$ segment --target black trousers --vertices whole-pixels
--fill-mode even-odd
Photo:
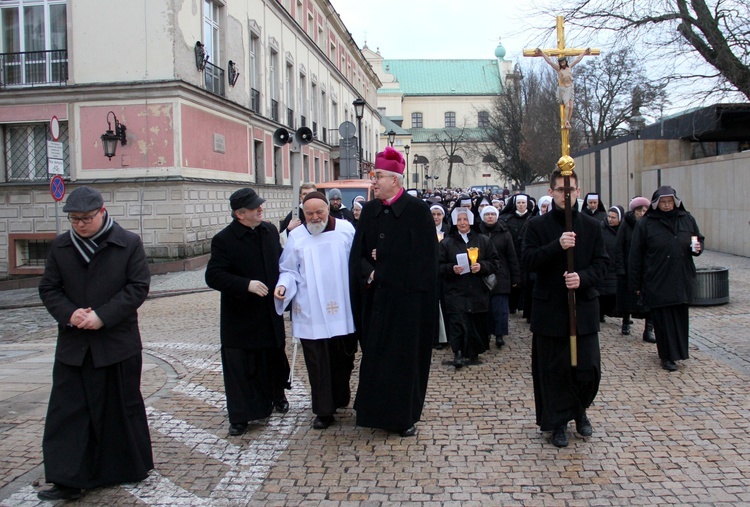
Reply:
[[[532,373],[536,411],[536,422],[542,431],[550,431],[581,416],[594,400],[598,391],[601,378],[601,363],[598,333],[577,336],[577,367],[572,368],[569,337],[551,337],[534,334],[532,341]]]
[[[150,437],[145,408],[140,389],[142,358],[140,353],[121,362],[105,367],[95,368],[89,351],[80,367],[55,361],[53,368],[53,380],[42,442],[46,481],[74,488],[88,489],[143,480],[154,467]]]
[[[288,386],[289,366],[284,348],[253,349],[241,349],[222,346],[221,354],[229,420],[230,424],[238,424],[269,417],[273,410],[273,402],[282,397],[284,388]]]
[[[672,306],[653,308],[651,310],[651,318],[653,322],[658,354],[661,360],[670,360],[672,361],[689,359],[689,305],[672,305]]]
[[[301,338],[301,342],[311,390],[312,408],[313,413],[319,416],[331,416],[335,413],[337,408],[347,407],[351,398],[350,379],[354,366],[354,358],[357,347],[356,337],[352,335],[346,335],[326,339],[314,340]]]

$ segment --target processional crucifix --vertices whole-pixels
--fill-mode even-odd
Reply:
[[[575,167],[574,159],[570,155],[569,134],[570,130],[569,115],[566,115],[566,100],[561,97],[560,110],[561,140],[561,149],[562,155],[557,164],[564,178],[565,196],[565,220],[567,233],[572,231],[572,210],[570,200],[570,178]],[[566,57],[579,56],[584,54],[593,55],[599,55],[601,50],[590,48],[565,48],[564,16],[556,16],[557,48],[539,50],[538,48],[530,49],[524,49],[523,56],[530,57],[556,56],[561,59]],[[575,289],[568,289],[570,351],[571,355],[571,366],[577,367],[577,333],[576,312]],[[569,273],[574,272],[574,248],[567,248],[567,269]],[[561,88],[564,83],[562,73],[558,70]],[[572,106],[572,82],[569,96],[570,103],[568,107]]]

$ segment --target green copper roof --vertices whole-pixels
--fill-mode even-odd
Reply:
[[[458,142],[485,142],[489,141],[488,135],[485,129],[477,128],[435,128],[431,129],[423,128],[414,128],[409,130],[412,136],[413,144],[418,142],[427,143],[435,142],[439,139],[444,140],[448,140],[453,139],[455,140],[462,139]]]
[[[502,92],[502,83],[498,66],[498,61],[494,59],[472,60],[384,60],[384,68],[389,73],[394,75],[400,86],[400,91],[407,95],[496,95]],[[393,89],[387,91],[393,94]]]

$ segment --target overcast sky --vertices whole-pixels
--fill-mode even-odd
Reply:
[[[524,47],[535,47],[540,44],[546,47],[557,45],[552,35],[545,40],[544,31],[534,27],[528,20],[528,15],[518,3],[486,0],[379,0],[375,2],[359,0],[332,0],[332,4],[360,47],[365,44],[373,51],[379,48],[382,56],[387,59],[427,59],[450,58],[471,59],[494,58],[494,52],[500,36],[506,51],[506,59],[520,59]],[[554,27],[555,19],[551,18],[545,22],[548,27]],[[544,20],[536,19],[536,24],[541,27]]]

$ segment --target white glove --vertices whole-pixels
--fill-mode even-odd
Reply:
[[[261,297],[265,297],[268,293],[268,289],[266,285],[260,281],[256,280],[251,280],[248,287],[248,291],[257,295]]]

